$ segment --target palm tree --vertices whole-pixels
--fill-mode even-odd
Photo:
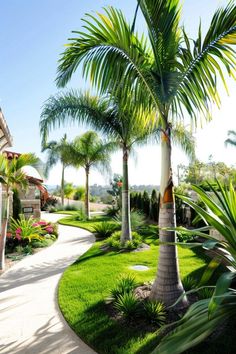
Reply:
[[[52,167],[54,167],[59,161],[62,165],[61,186],[61,204],[64,205],[64,194],[65,176],[64,178],[65,172],[65,168],[69,166],[70,164],[70,155],[68,149],[69,145],[70,144],[68,143],[66,133],[59,142],[55,141],[51,141],[47,143],[42,144],[42,152],[46,152],[48,153],[47,160],[45,166],[45,174],[47,177],[49,172]]]
[[[121,244],[132,238],[130,219],[130,205],[129,186],[128,165],[129,157],[133,150],[134,145],[140,145],[148,141],[150,137],[159,139],[160,134],[160,130],[154,116],[149,113],[144,111],[141,107],[137,108],[134,103],[128,106],[123,104],[122,100],[122,96],[112,100],[111,97],[101,98],[91,96],[89,93],[81,93],[74,91],[50,97],[46,103],[43,110],[40,123],[43,140],[45,140],[51,127],[55,127],[56,124],[60,125],[68,121],[80,122],[88,124],[102,133],[110,137],[122,151],[123,168],[122,191],[122,223]],[[174,131],[173,137],[175,142],[180,145],[189,155],[193,154],[194,146],[192,136],[179,124]]]
[[[28,180],[26,175],[23,170],[24,167],[29,166],[34,167],[37,171],[41,173],[42,169],[42,165],[40,159],[33,154],[27,153],[29,154],[22,154],[10,160],[6,157],[4,155],[0,155],[0,183],[4,185],[6,196],[2,208],[2,223],[1,227],[0,248],[0,270],[4,270],[5,266],[5,248],[7,229],[8,224],[9,220],[10,198],[10,194],[12,189],[21,188],[26,188],[28,184]]]
[[[147,108],[154,109],[160,122],[162,133],[161,141],[162,159],[160,191],[160,209],[159,224],[160,228],[175,225],[175,212],[171,160],[171,138],[173,122],[188,114],[192,121],[196,124],[199,112],[207,119],[210,119],[209,104],[214,103],[220,106],[220,98],[216,88],[220,77],[226,89],[225,72],[233,76],[235,72],[235,52],[232,47],[236,42],[236,7],[233,1],[229,1],[226,7],[219,8],[214,14],[208,30],[203,38],[200,24],[197,39],[190,40],[180,22],[181,16],[180,0],[140,0],[139,5],[148,27],[148,38],[134,33],[134,27],[127,22],[122,12],[110,7],[105,10],[105,14],[87,15],[84,21],[85,31],[74,31],[73,37],[62,55],[59,63],[57,81],[58,87],[64,87],[80,64],[82,64],[82,72],[101,93],[111,92],[115,94],[121,86],[125,97],[131,91],[137,102]],[[161,299],[167,304],[173,303],[184,291],[178,275],[177,251],[175,246],[161,244],[160,251],[158,273],[151,292],[151,297]],[[161,229],[160,234],[160,241],[175,241],[175,233],[167,233]]]
[[[228,134],[228,138],[225,141],[225,146],[227,147],[228,145],[235,146],[236,146],[236,132],[232,130],[229,130],[227,136]]]
[[[70,152],[72,164],[76,167],[83,167],[85,171],[86,176],[85,197],[85,211],[87,219],[91,218],[90,217],[89,198],[89,176],[91,168],[96,169],[103,173],[104,172],[110,172],[110,153],[114,151],[114,144],[111,142],[107,142],[100,139],[96,132],[92,131],[88,131],[82,135],[75,138],[70,148]]]

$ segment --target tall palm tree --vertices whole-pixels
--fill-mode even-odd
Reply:
[[[115,142],[118,148],[122,149],[123,171],[122,196],[122,225],[121,242],[124,243],[132,238],[130,219],[130,207],[129,184],[128,167],[129,157],[133,150],[134,145],[140,145],[146,142],[151,138],[158,140],[160,135],[160,128],[153,114],[146,112],[140,107],[135,107],[135,103],[127,105],[123,105],[122,96],[112,100],[110,96],[103,98],[94,97],[87,93],[82,93],[74,91],[65,93],[50,97],[45,104],[41,117],[40,127],[43,140],[46,140],[48,133],[52,127],[59,126],[69,121],[85,123],[100,131],[102,134],[107,135]],[[190,156],[194,151],[194,143],[191,135],[179,125],[174,130],[174,142],[178,143]]]
[[[27,153],[29,154],[22,154],[10,160],[4,155],[0,155],[0,182],[4,187],[6,195],[2,209],[2,220],[0,242],[0,270],[4,270],[5,266],[5,248],[7,229],[8,224],[9,220],[10,198],[10,194],[12,189],[21,188],[26,188],[28,184],[28,179],[23,169],[24,167],[29,166],[33,167],[40,173],[42,173],[42,164],[39,158],[38,158],[33,154]]]
[[[228,137],[225,141],[225,146],[231,145],[232,146],[236,146],[236,132],[233,130],[229,130],[227,134],[228,136]]]
[[[67,138],[66,133],[61,139],[60,141],[52,141],[42,144],[42,152],[47,152],[47,160],[45,166],[45,175],[48,176],[50,169],[55,166],[58,162],[60,162],[62,166],[61,183],[61,204],[64,205],[64,196],[65,174],[65,168],[69,166],[71,161],[70,160],[70,154],[68,148],[70,144],[67,140]]]
[[[75,138],[73,142],[70,147],[70,152],[72,164],[76,167],[83,167],[85,171],[86,178],[85,195],[85,212],[88,219],[90,218],[89,197],[89,176],[91,168],[96,169],[103,173],[104,172],[110,172],[110,153],[114,151],[114,144],[111,142],[107,142],[100,139],[96,132],[92,131],[88,131],[82,135]]]
[[[206,119],[210,119],[209,105],[211,101],[220,106],[220,99],[217,89],[219,77],[227,90],[224,73],[234,76],[235,72],[235,51],[232,47],[236,42],[236,7],[234,1],[229,1],[225,8],[219,8],[214,14],[204,39],[201,32],[200,24],[197,37],[194,41],[189,38],[181,24],[181,11],[180,0],[140,0],[139,5],[148,27],[148,38],[134,33],[133,28],[126,20],[122,12],[110,7],[105,10],[105,14],[87,15],[84,21],[84,31],[73,31],[74,35],[61,57],[58,69],[57,83],[58,87],[64,87],[81,63],[83,75],[90,78],[92,84],[102,93],[110,92],[115,93],[121,84],[125,97],[127,90],[132,92],[138,103],[155,110],[160,122],[162,133],[161,143],[162,157],[160,192],[161,202],[159,222],[161,227],[175,225],[175,214],[171,160],[172,147],[171,142],[172,126],[174,121],[180,119],[186,114],[196,123],[200,112]],[[160,299],[169,304],[173,303],[184,291],[178,275],[177,251],[175,246],[161,244],[160,251],[158,274],[151,291],[151,297]],[[175,233],[167,233],[161,229],[160,234],[160,241],[175,241]],[[120,83],[114,86],[114,82]]]

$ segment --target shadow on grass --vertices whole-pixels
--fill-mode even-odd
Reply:
[[[91,346],[95,348],[101,354],[124,354],[131,353],[131,348],[134,341],[140,340],[149,333],[152,334],[152,332],[143,326],[143,322],[140,321],[140,326],[134,325],[134,323],[126,323],[123,321],[117,321],[110,318],[106,309],[106,304],[102,301],[101,301],[87,308],[84,312],[84,320],[76,322],[73,327],[81,338],[90,343]],[[148,354],[157,344],[157,340],[156,338],[149,341],[135,352],[132,351],[132,354]]]

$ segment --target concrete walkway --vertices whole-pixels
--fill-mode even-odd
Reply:
[[[11,354],[97,354],[80,340],[69,327],[60,313],[57,303],[57,287],[60,278],[65,269],[81,255],[90,248],[95,238],[88,232],[84,230],[72,227],[59,225],[59,238],[53,245],[42,251],[32,256],[28,256],[4,273],[0,278],[0,354]],[[63,215],[49,214],[44,214],[42,219],[50,221],[55,221],[63,217]]]

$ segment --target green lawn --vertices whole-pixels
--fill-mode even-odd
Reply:
[[[111,218],[110,218],[106,216],[97,215],[93,216],[91,220],[85,221],[78,221],[74,220],[73,216],[75,216],[76,212],[70,212],[69,216],[59,220],[59,224],[66,225],[83,228],[91,232],[93,232],[94,231],[93,226],[103,221],[108,221],[112,222]]]
[[[98,242],[75,263],[66,270],[60,282],[59,289],[59,304],[63,314],[70,325],[79,336],[99,353],[114,354],[144,354],[149,353],[155,347],[156,341],[156,337],[155,333],[144,333],[140,326],[140,330],[134,329],[130,326],[126,327],[110,319],[106,311],[104,300],[109,294],[117,279],[120,275],[129,273],[135,275],[136,279],[141,283],[151,280],[155,277],[158,254],[157,240],[154,236],[150,237],[146,236],[145,241],[151,246],[150,250],[141,252],[123,253],[112,252],[106,253],[102,252],[99,248],[102,242]],[[179,250],[180,270],[182,278],[183,277],[193,272],[199,278],[206,263],[205,259],[199,257],[189,249],[180,249]],[[66,217],[59,222],[63,224],[82,227],[90,230],[94,221],[84,222],[73,222],[71,217]],[[140,272],[132,270],[129,267],[136,264],[146,265],[151,268],[148,271]],[[105,217],[97,217],[95,222],[100,222]]]

